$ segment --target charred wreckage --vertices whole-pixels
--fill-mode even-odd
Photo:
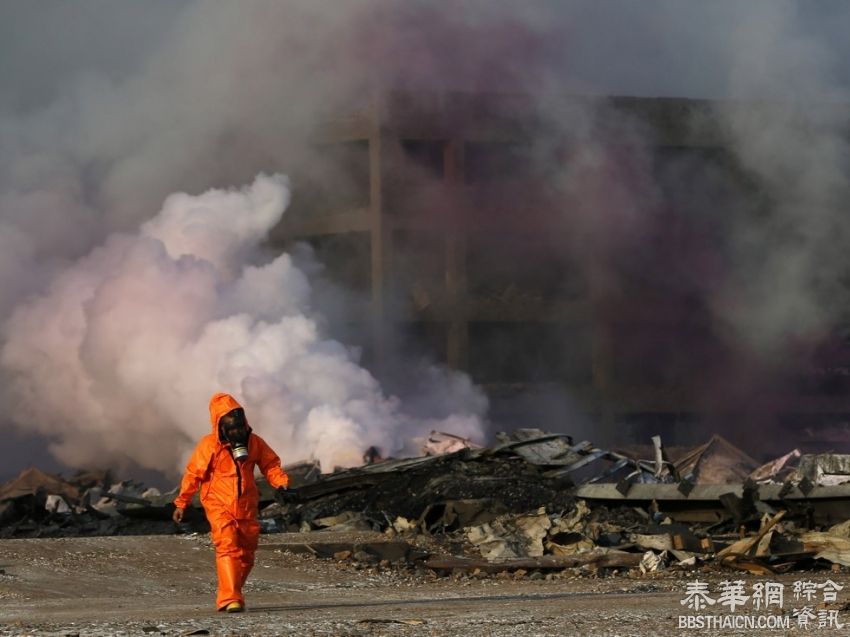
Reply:
[[[644,449],[612,451],[556,433],[521,428],[509,434],[500,433],[494,446],[481,447],[451,434],[433,432],[424,444],[422,457],[384,460],[376,447],[366,451],[363,466],[324,474],[315,462],[301,462],[287,468],[295,488],[287,500],[275,501],[275,491],[259,480],[262,532],[299,538],[279,546],[323,557],[428,568],[435,573],[544,573],[572,568],[591,573],[618,571],[649,573],[667,569],[735,569],[761,575],[805,568],[839,569],[850,565],[850,455],[803,454],[797,449],[763,465],[718,435],[698,447],[668,454],[657,436]],[[208,530],[198,503],[178,528],[170,520],[176,489],[166,494],[132,481],[114,481],[108,472],[81,472],[67,479],[30,468],[0,487],[0,538],[203,532]],[[332,541],[333,534],[306,533],[323,530],[366,532],[370,541],[342,543]],[[429,537],[428,551],[413,539]]]

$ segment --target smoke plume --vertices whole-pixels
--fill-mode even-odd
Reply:
[[[126,457],[143,466],[166,471],[173,470],[193,441],[210,430],[200,408],[217,391],[228,390],[244,402],[250,420],[261,434],[291,459],[317,457],[325,467],[359,464],[364,449],[372,444],[397,453],[414,437],[426,434],[433,427],[447,427],[462,435],[481,437],[481,402],[469,384],[460,386],[473,410],[441,420],[420,420],[405,415],[397,399],[384,396],[376,380],[358,365],[353,353],[337,342],[322,337],[310,310],[310,283],[285,252],[266,264],[250,265],[250,260],[289,202],[288,182],[281,176],[261,176],[241,191],[211,190],[199,196],[172,194],[156,216],[144,224],[138,234],[115,234],[53,279],[46,293],[20,304],[9,319],[0,363],[13,379],[7,390],[21,425],[28,423],[38,432],[55,438],[51,451],[69,466],[92,466],[107,457]]]
[[[262,241],[291,198],[293,207],[312,196],[312,186],[344,191],[354,177],[324,158],[311,132],[332,113],[359,114],[381,90],[524,93],[543,134],[525,156],[539,181],[524,184],[503,174],[489,201],[508,213],[483,225],[509,238],[491,259],[530,267],[540,249],[521,245],[529,230],[558,241],[570,274],[594,291],[595,316],[618,332],[609,348],[625,378],[680,385],[695,408],[737,410],[757,394],[784,392],[785,375],[807,370],[847,314],[844,203],[847,192],[847,9],[843,3],[545,0],[523,3],[501,0],[271,0],[116,3],[43,1],[0,6],[0,308],[4,429],[38,433],[67,464],[108,463],[131,456],[144,466],[171,469],[206,427],[202,414],[210,392],[229,389],[243,399],[261,433],[293,453],[321,455],[325,463],[350,462],[368,441],[398,447],[405,436],[456,414],[462,431],[472,433],[485,401],[466,375],[430,373],[407,382],[408,394],[384,391],[357,363],[357,352],[331,338],[346,314],[346,296],[316,302],[312,268],[266,250]],[[601,102],[571,100],[608,95],[713,98],[712,120],[721,124],[720,142],[745,184],[730,179],[702,156],[669,152],[659,164],[655,132],[628,116],[611,117]],[[556,417],[566,430],[594,410],[564,391]],[[587,333],[557,350],[570,367],[588,368]],[[442,211],[461,210],[469,201],[438,201],[430,218],[437,236],[454,222]],[[243,191],[221,190],[254,181]]]

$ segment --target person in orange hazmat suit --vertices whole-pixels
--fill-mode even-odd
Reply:
[[[271,486],[283,492],[287,489],[289,481],[278,456],[261,437],[254,434],[245,417],[243,408],[230,394],[218,393],[211,398],[209,406],[212,433],[202,438],[189,459],[178,496],[175,500],[174,523],[181,523],[186,509],[200,487],[200,500],[211,528],[211,536],[215,547],[218,584],[216,607],[218,611],[239,612],[244,610],[243,586],[253,566],[260,528],[257,519],[259,494],[254,479],[254,467],[258,467]]]

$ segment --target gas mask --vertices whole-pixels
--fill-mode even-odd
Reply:
[[[219,429],[221,439],[230,443],[232,449],[233,457],[237,460],[244,460],[248,455],[248,442],[249,432],[243,409],[238,408],[230,411],[219,419]]]

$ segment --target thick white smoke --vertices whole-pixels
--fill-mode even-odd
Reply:
[[[777,215],[737,215],[742,203],[678,185],[700,210],[722,209],[716,231],[733,256],[721,269],[694,256],[662,272],[714,280],[699,289],[721,331],[732,331],[742,351],[781,351],[789,333],[817,331],[846,314],[847,233],[842,211],[847,192],[844,107],[850,77],[845,30],[850,12],[846,4],[753,0],[731,4],[666,0],[543,0],[521,3],[504,0],[240,0],[186,0],[140,4],[45,0],[0,5],[0,261],[0,319],[5,365],[0,381],[6,400],[0,429],[8,430],[12,413],[21,430],[47,436],[66,462],[107,464],[126,453],[151,466],[170,466],[205,426],[197,411],[214,387],[196,387],[202,377],[185,371],[190,363],[247,401],[255,423],[289,421],[296,453],[311,451],[307,438],[321,412],[296,390],[307,383],[292,357],[261,346],[239,349],[236,341],[291,333],[291,350],[321,353],[320,361],[345,360],[362,396],[374,382],[340,345],[322,341],[309,306],[309,285],[285,257],[270,263],[253,256],[257,227],[210,247],[208,231],[182,222],[185,207],[203,201],[210,219],[228,208],[253,209],[258,192],[202,197],[174,196],[160,218],[134,233],[173,191],[202,192],[215,185],[248,183],[259,171],[282,171],[293,178],[295,198],[304,195],[298,170],[309,166],[311,181],[333,186],[334,168],[317,162],[307,136],[328,113],[351,114],[370,101],[372,88],[527,93],[553,128],[551,138],[571,137],[579,148],[566,169],[576,197],[564,206],[576,220],[571,234],[579,246],[617,255],[644,237],[652,180],[627,180],[616,170],[621,137],[596,147],[583,116],[558,105],[564,95],[628,95],[783,101],[788,108],[766,112],[730,109],[727,145],[757,181]],[[482,413],[482,400],[463,375],[440,376],[436,397],[404,403],[421,416],[424,406],[434,406],[436,415]],[[841,106],[825,117],[792,131],[796,104],[824,101]],[[376,399],[366,405],[412,429],[391,399]],[[214,342],[231,367],[204,362],[204,345]],[[325,417],[362,423],[353,397],[343,411]],[[287,370],[284,382],[275,371],[242,377],[223,369]],[[641,271],[656,252],[650,245],[627,270]],[[613,276],[595,284],[604,292],[620,283]],[[641,176],[652,177],[653,166],[639,158]],[[0,464],[22,461],[3,448]],[[155,364],[159,375],[144,376],[147,364]],[[290,388],[291,395],[276,394],[267,387]],[[551,169],[561,165],[545,156],[541,164]]]
[[[115,234],[90,253],[65,269],[52,280],[47,292],[17,306],[8,324],[0,363],[11,379],[5,402],[16,405],[15,421],[53,439],[51,451],[69,466],[94,465],[109,459],[131,458],[143,467],[173,471],[194,442],[210,429],[205,406],[213,392],[228,391],[244,402],[250,423],[289,460],[317,457],[325,468],[361,463],[363,450],[371,444],[398,453],[413,438],[438,426],[466,436],[481,437],[481,414],[487,404],[470,384],[460,379],[460,399],[472,409],[441,421],[406,417],[397,399],[384,396],[375,378],[357,364],[352,352],[338,342],[323,338],[311,313],[309,281],[286,253],[261,265],[251,263],[267,233],[280,219],[291,197],[286,178],[262,175],[241,191],[212,190],[198,196],[170,195],[159,214],[144,224],[138,234]]]

